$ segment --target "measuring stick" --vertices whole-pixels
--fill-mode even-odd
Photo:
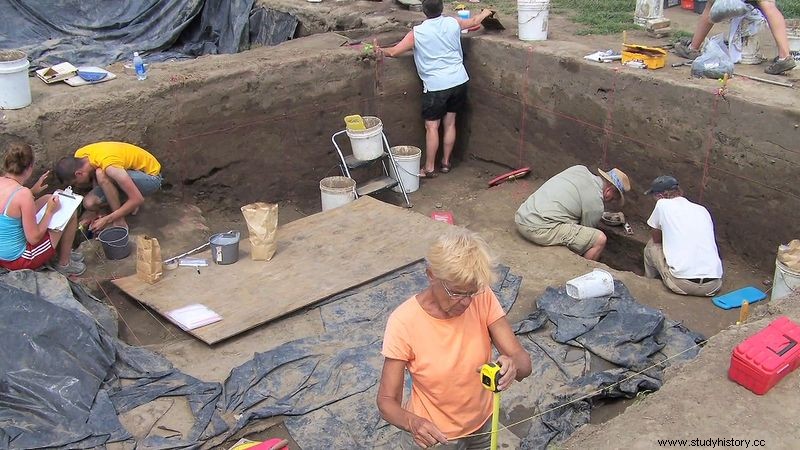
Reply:
[[[183,253],[174,257],[164,260],[163,263],[168,263],[172,261],[189,255],[201,250],[210,245],[208,242],[204,244],[189,251]]]
[[[491,433],[490,450],[497,450],[498,446],[499,415],[500,411],[500,406],[501,392],[493,392],[493,403],[492,426]]]
[[[738,76],[756,81],[765,83],[784,87],[793,88],[794,85],[791,83],[787,83],[763,78],[752,76],[741,74],[735,74]]]

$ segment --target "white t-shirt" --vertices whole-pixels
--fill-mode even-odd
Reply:
[[[691,202],[683,197],[668,199],[659,199],[653,212],[647,222],[650,227],[662,230],[662,242],[665,258],[671,273],[677,278],[684,279],[707,278],[722,278],[723,269],[715,240],[713,220],[705,207]]]

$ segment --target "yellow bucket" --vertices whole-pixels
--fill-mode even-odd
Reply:
[[[346,124],[347,129],[354,131],[361,131],[366,130],[366,126],[363,119],[361,115],[349,115],[351,116],[346,116],[344,120]]]

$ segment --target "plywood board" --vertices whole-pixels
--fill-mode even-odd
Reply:
[[[222,316],[222,321],[191,331],[192,335],[210,345],[218,342],[376,278],[386,273],[423,258],[430,244],[448,225],[411,211],[384,203],[369,197],[363,197],[347,205],[303,218],[280,227],[278,231],[278,251],[270,262],[250,260],[248,239],[240,241],[240,260],[232,265],[212,265],[200,269],[199,275],[194,268],[182,267],[165,273],[165,277],[153,285],[146,284],[135,275],[113,281],[120,289],[163,315],[172,310],[195,303],[204,304]],[[210,251],[192,256],[206,258],[211,262]]]

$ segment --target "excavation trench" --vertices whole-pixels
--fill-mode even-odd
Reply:
[[[769,272],[776,245],[788,239],[800,217],[800,208],[787,208],[800,198],[800,189],[791,176],[800,157],[794,149],[796,112],[735,99],[722,109],[707,89],[685,86],[670,78],[656,79],[647,74],[611,70],[560,54],[551,42],[535,48],[494,37],[465,40],[465,55],[471,79],[468,109],[460,117],[454,174],[424,182],[420,191],[412,196],[416,211],[426,214],[437,208],[455,211],[456,222],[496,238],[509,266],[518,266],[526,282],[511,318],[520,319],[533,309],[533,301],[548,284],[559,284],[588,268],[582,259],[563,253],[531,261],[524,244],[513,231],[513,211],[541,181],[573,164],[622,169],[632,176],[634,186],[625,210],[637,230],[633,238],[612,231],[604,263],[620,271],[641,274],[641,251],[648,234],[644,225],[653,201],[640,194],[651,179],[665,172],[677,176],[689,196],[706,204],[715,218],[719,242],[739,268],[737,281],[761,279]],[[155,66],[145,84],[126,76],[83,93],[34,85],[34,107],[8,116],[0,138],[23,138],[36,146],[39,163],[50,163],[88,142],[113,139],[135,142],[150,150],[162,163],[169,189],[162,200],[200,206],[212,228],[241,223],[237,207],[255,201],[279,202],[297,217],[319,211],[319,179],[339,173],[338,160],[330,141],[331,135],[344,127],[343,116],[354,114],[379,116],[390,144],[424,147],[424,129],[420,114],[420,83],[410,57],[377,61],[333,34],[319,34],[272,48]],[[669,316],[709,335],[731,323],[731,316],[708,309],[706,304],[680,303],[660,292],[641,301],[663,308]],[[533,168],[531,178],[487,191],[485,182],[512,166]],[[146,310],[127,304],[128,322],[144,328],[154,326],[152,343],[171,339],[158,331]],[[657,291],[661,285],[623,273],[634,294]],[[381,199],[400,205],[398,194],[383,194]],[[114,303],[130,302],[117,292]]]

